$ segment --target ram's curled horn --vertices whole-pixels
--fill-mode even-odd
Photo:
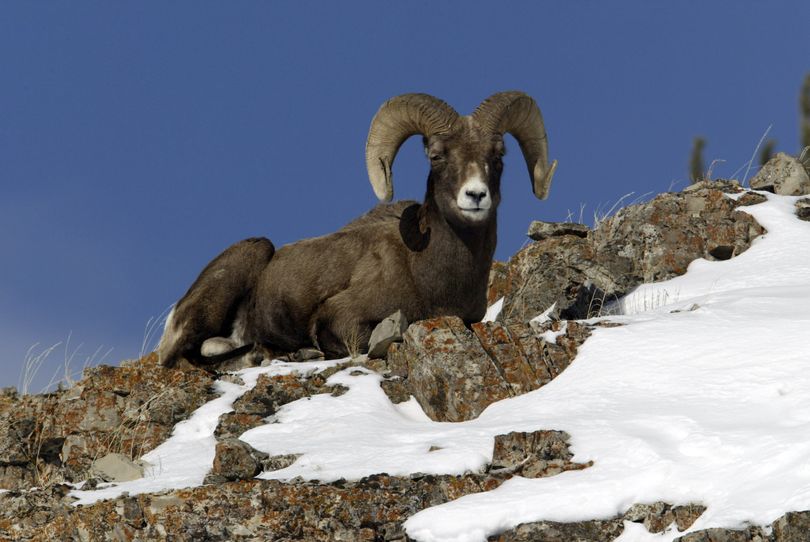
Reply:
[[[377,197],[382,201],[389,201],[393,198],[392,163],[401,144],[409,137],[416,134],[421,134],[427,137],[438,134],[451,132],[459,115],[453,108],[441,100],[427,94],[411,93],[392,98],[383,104],[373,119],[369,131],[366,147],[366,164],[370,181]]]
[[[499,134],[510,133],[517,139],[525,159],[531,179],[535,196],[540,199],[545,199],[548,195],[551,181],[557,165],[556,159],[549,167],[547,139],[541,112],[534,99],[520,91],[508,91],[494,94],[482,102],[476,109],[472,116],[482,129]]]

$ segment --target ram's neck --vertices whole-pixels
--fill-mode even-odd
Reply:
[[[474,228],[459,227],[449,223],[428,200],[422,209],[421,226],[426,238],[423,250],[414,254],[412,272],[424,299],[432,299],[431,316],[446,314],[457,315],[470,322],[480,320],[486,309],[486,296],[489,273],[497,239],[497,221],[494,211],[486,222]]]

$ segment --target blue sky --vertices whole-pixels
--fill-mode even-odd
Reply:
[[[809,6],[808,2],[594,2],[302,2],[71,2],[4,2],[0,7],[0,200],[0,386],[17,385],[27,350],[70,340],[76,370],[102,345],[111,363],[139,355],[146,323],[182,295],[204,265],[226,246],[245,237],[264,235],[278,245],[331,231],[372,207],[376,202],[366,176],[363,151],[370,119],[385,99],[406,92],[431,92],[466,114],[492,92],[519,88],[535,97],[544,112],[551,155],[560,162],[548,201],[535,201],[516,142],[509,140],[499,219],[498,259],[506,259],[523,245],[530,220],[562,220],[609,209],[619,198],[684,188],[692,137],[707,137],[706,162],[717,159],[716,176],[740,176],[767,127],[781,151],[798,152],[798,89],[810,67]],[[395,165],[395,198],[422,198],[427,168],[417,137],[402,148]],[[32,388],[42,388],[65,359],[62,346],[45,362]]]

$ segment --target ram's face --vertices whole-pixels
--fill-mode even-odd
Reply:
[[[495,211],[500,201],[500,182],[503,166],[504,144],[501,136],[482,137],[477,131],[467,129],[463,133],[450,136],[435,136],[425,141],[425,149],[431,165],[431,181],[434,198],[443,214],[452,221],[464,226],[476,226],[485,223]]]

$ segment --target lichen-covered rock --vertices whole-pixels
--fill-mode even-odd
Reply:
[[[794,196],[810,194],[810,177],[802,164],[797,158],[780,152],[766,163],[750,182],[751,189],[766,190],[782,195]]]
[[[233,411],[221,416],[214,435],[219,439],[237,438],[246,431],[265,423],[265,418],[273,415],[281,406],[305,397],[322,393],[341,394],[346,390],[341,386],[326,386],[326,379],[332,374],[354,363],[346,362],[321,372],[306,376],[295,374],[269,376],[265,374],[260,375],[255,386],[244,394],[233,403]]]
[[[624,529],[622,520],[618,518],[610,520],[599,520],[570,523],[544,522],[536,522],[524,524],[498,535],[488,538],[489,542],[611,542],[621,535]]]
[[[664,501],[650,504],[635,504],[624,514],[623,519],[631,522],[642,523],[650,533],[662,533],[674,523],[678,531],[683,531],[689,528],[700,515],[707,509],[701,505],[672,506]]]
[[[212,469],[205,479],[205,483],[222,483],[228,481],[243,480],[255,477],[262,471],[262,461],[268,459],[268,454],[259,451],[243,441],[233,438],[217,441]]]
[[[604,305],[643,283],[665,280],[684,273],[691,262],[698,258],[724,260],[740,254],[749,247],[752,240],[765,231],[748,213],[740,212],[736,208],[753,203],[743,195],[738,201],[726,196],[726,192],[738,190],[733,184],[712,182],[699,184],[682,193],[663,194],[646,203],[626,207],[603,221],[585,237],[574,235],[561,235],[546,237],[524,248],[509,261],[507,270],[493,282],[505,296],[503,308],[498,319],[505,322],[526,322],[554,305],[553,317],[569,319],[585,318],[599,315]]]
[[[474,324],[470,330],[457,317],[441,317],[412,324],[405,333],[403,343],[393,346],[388,356],[392,374],[402,377],[402,385],[415,397],[429,417],[438,421],[462,421],[475,418],[489,405],[499,400],[532,391],[547,383],[565,369],[575,356],[577,347],[590,333],[588,326],[570,321],[553,343],[540,338],[528,324],[505,325],[495,322]]]
[[[250,480],[210,485],[158,495],[127,496],[73,509],[58,493],[41,491],[0,495],[0,539],[27,540],[190,540],[229,541],[242,536],[257,540],[353,541],[358,540],[407,540],[402,525],[406,519],[420,510],[472,493],[494,489],[508,478],[479,474],[461,476],[423,476],[403,479],[380,474],[357,481],[327,484]]]
[[[92,462],[110,452],[121,453],[134,460],[167,439],[175,424],[213,397],[211,376],[202,370],[182,371],[160,367],[154,354],[140,360],[124,363],[120,367],[98,366],[86,369],[83,378],[70,389],[39,395],[4,395],[0,401],[0,489],[21,489],[67,481],[78,482],[86,479]]]
[[[534,432],[514,432],[504,435],[499,435],[495,437],[492,462],[490,466],[490,472],[507,472],[527,478],[536,478],[552,476],[568,470],[580,470],[592,465],[571,462],[572,455],[567,445],[570,437],[567,433],[559,431],[536,431]]]
[[[568,235],[572,235],[585,238],[589,234],[590,230],[587,226],[583,224],[567,222],[563,223],[559,223],[539,221],[532,221],[529,227],[527,235],[531,239],[537,241],[556,236]]]
[[[799,219],[806,221],[810,221],[810,198],[803,198],[796,201],[795,205],[796,209],[796,213]]]
[[[800,512],[790,512],[781,517],[772,524],[772,538],[774,542],[804,542],[810,539],[810,511],[802,511]]]

